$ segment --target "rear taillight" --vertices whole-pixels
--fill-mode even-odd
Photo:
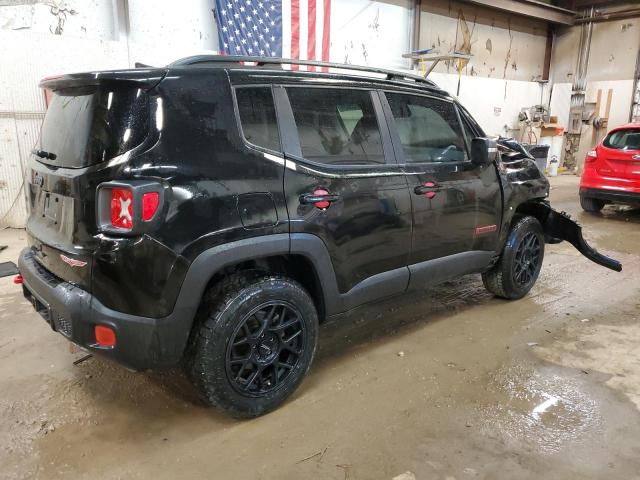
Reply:
[[[125,180],[101,183],[97,189],[96,209],[97,225],[100,232],[110,234],[133,236],[144,234],[156,228],[161,221],[161,214],[164,203],[164,188],[159,182],[150,180]]]
[[[590,150],[586,155],[585,159],[585,163],[591,163],[598,159],[598,155],[596,150]]]
[[[143,221],[150,221],[154,216],[158,208],[160,200],[158,192],[148,192],[143,194],[142,199],[142,217]]]
[[[112,188],[110,205],[111,211],[111,226],[127,230],[131,230],[133,226],[133,194],[130,189],[120,188]]]

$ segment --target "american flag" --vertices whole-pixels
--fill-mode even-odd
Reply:
[[[218,26],[219,46],[221,53],[231,55],[278,57],[285,58],[328,61],[330,42],[330,16],[331,0],[216,0],[216,18]],[[296,64],[290,68],[297,69]]]

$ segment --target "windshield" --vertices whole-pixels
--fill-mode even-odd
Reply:
[[[623,129],[612,132],[608,135],[603,142],[604,146],[612,149],[633,150],[640,150],[640,129]]]
[[[56,157],[52,158],[38,158],[42,163],[69,168],[81,168],[111,159],[137,146],[146,138],[149,128],[148,97],[142,90],[129,88],[110,89],[103,87],[83,87],[54,92],[53,98],[49,107],[41,131],[39,149]]]

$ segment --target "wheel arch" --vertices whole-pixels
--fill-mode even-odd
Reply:
[[[324,243],[319,237],[309,234],[275,234],[244,239],[213,247],[202,252],[191,263],[180,289],[172,317],[176,324],[172,330],[180,334],[183,352],[202,298],[207,289],[226,275],[237,271],[258,269],[289,276],[303,285],[309,292],[316,306],[321,320],[339,311],[340,305],[336,280],[329,254]]]

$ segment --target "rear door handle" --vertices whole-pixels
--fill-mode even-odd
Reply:
[[[315,189],[312,193],[302,194],[299,199],[299,202],[304,205],[314,205],[320,209],[324,209],[328,208],[331,204],[339,200],[340,196],[336,194],[331,194],[327,191],[323,189]]]
[[[426,196],[426,197],[432,199],[437,193],[439,188],[437,184],[431,181],[427,181],[422,184],[415,187],[414,190],[414,194]]]

